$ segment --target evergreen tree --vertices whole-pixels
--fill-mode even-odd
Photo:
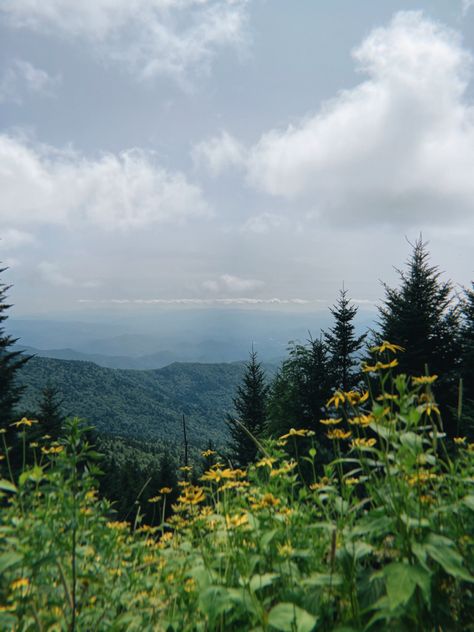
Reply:
[[[398,354],[399,371],[414,376],[424,374],[426,366],[430,374],[436,374],[440,376],[435,389],[437,400],[446,408],[455,405],[457,394],[458,373],[457,368],[460,353],[459,344],[459,310],[453,301],[453,288],[450,281],[442,282],[439,267],[430,265],[426,245],[420,237],[415,243],[405,271],[397,270],[401,281],[400,288],[391,288],[385,283],[385,301],[379,309],[380,325],[380,338],[403,347],[406,352]],[[447,425],[451,427],[452,421],[446,414]]]
[[[269,413],[268,429],[271,435],[277,436],[285,433],[292,427],[313,429],[316,433],[320,433],[322,428],[318,423],[323,414],[324,407],[331,392],[331,382],[327,350],[322,340],[310,339],[307,345],[293,344],[290,348],[289,358],[284,361],[271,386],[268,409]]]
[[[7,293],[11,286],[5,284],[0,282],[0,428],[7,428],[13,419],[15,406],[19,401],[23,389],[16,382],[16,372],[30,359],[19,351],[12,351],[11,347],[15,344],[17,340],[6,334],[3,324],[8,318],[6,312],[12,306],[5,302]],[[7,268],[0,268],[0,274],[4,273]]]
[[[329,356],[331,375],[334,387],[341,388],[346,391],[353,387],[359,375],[355,368],[357,364],[356,354],[361,348],[367,335],[355,336],[355,328],[353,322],[358,310],[357,306],[351,305],[350,300],[347,296],[347,291],[343,288],[340,292],[339,300],[330,310],[334,318],[335,324],[324,335]]]
[[[62,406],[63,402],[60,396],[58,388],[48,381],[42,392],[42,398],[39,404],[39,411],[37,416],[41,426],[39,430],[44,434],[50,435],[53,439],[57,439],[61,432],[62,426],[65,420],[65,417],[62,412]]]
[[[257,353],[252,350],[249,360],[246,365],[242,381],[233,400],[236,416],[227,415],[227,424],[231,433],[230,452],[231,457],[238,465],[244,465],[255,460],[257,453],[257,446],[250,435],[257,438],[261,436],[266,422],[266,409],[268,389],[264,372],[261,365],[257,360]]]
[[[461,363],[460,372],[463,379],[463,385],[464,395],[466,400],[474,400],[474,282],[471,289],[465,290],[465,295],[461,310],[462,318],[461,333],[460,337],[461,345]]]
[[[454,369],[458,354],[458,333],[459,317],[457,308],[453,305],[452,286],[451,282],[442,282],[438,267],[429,265],[429,254],[423,241],[419,238],[414,245],[412,253],[407,263],[407,272],[398,270],[401,282],[400,288],[392,288],[384,284],[386,294],[383,306],[379,308],[381,338],[404,347],[405,352],[398,356],[400,371],[413,375],[423,374],[426,364],[431,373],[446,375]]]

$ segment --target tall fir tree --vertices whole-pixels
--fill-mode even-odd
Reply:
[[[265,374],[261,365],[257,358],[257,353],[252,350],[249,360],[246,364],[242,382],[237,389],[236,395],[233,399],[235,415],[227,415],[227,424],[229,428],[231,437],[230,446],[230,456],[238,465],[245,465],[255,460],[257,453],[257,446],[252,436],[258,439],[262,434],[265,428],[267,413],[266,409],[267,405],[268,387]]]
[[[471,289],[466,289],[463,302],[462,301],[461,315],[462,319],[460,340],[461,348],[461,361],[460,372],[463,379],[463,383],[465,399],[474,401],[474,282]]]
[[[7,294],[11,286],[0,282],[0,428],[7,428],[12,421],[14,414],[15,405],[19,402],[23,388],[18,385],[16,379],[17,371],[28,361],[29,357],[24,355],[19,351],[12,350],[13,345],[18,341],[6,333],[3,324],[8,318],[6,311],[12,306],[6,303]],[[7,268],[0,268],[0,275],[5,272]]]
[[[324,335],[328,353],[331,376],[334,387],[347,391],[354,386],[360,374],[356,367],[358,362],[356,355],[363,345],[367,334],[359,336],[355,335],[354,319],[358,310],[357,306],[351,304],[347,291],[343,287],[340,291],[340,295],[338,301],[330,310],[334,318],[334,325]]]
[[[44,434],[50,435],[54,440],[60,436],[65,417],[62,411],[63,400],[60,395],[58,388],[49,381],[42,391],[42,397],[39,404],[38,415],[38,420],[40,424],[39,430]]]
[[[453,289],[451,281],[442,281],[439,267],[430,265],[427,245],[420,237],[415,243],[405,271],[397,270],[401,282],[399,288],[391,288],[385,283],[385,298],[383,304],[379,309],[380,338],[404,347],[405,352],[398,355],[399,371],[412,375],[424,375],[426,367],[429,372],[440,376],[435,390],[438,401],[445,406],[454,405],[456,399],[457,377],[457,366],[460,354],[459,343],[459,308],[454,304]]]
[[[398,357],[401,371],[414,375],[423,373],[427,364],[430,372],[441,374],[449,372],[454,368],[458,352],[458,335],[459,316],[457,308],[453,304],[453,288],[450,281],[442,282],[438,266],[431,266],[429,262],[430,257],[425,244],[420,237],[414,244],[412,253],[407,263],[407,271],[397,270],[401,281],[400,288],[391,288],[385,283],[384,287],[386,296],[383,305],[379,308],[380,326],[380,335],[384,339],[404,347],[405,352]]]

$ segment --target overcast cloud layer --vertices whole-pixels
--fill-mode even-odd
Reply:
[[[396,282],[392,265],[400,266],[411,248],[404,237],[414,240],[420,232],[430,241],[434,259],[459,283],[467,284],[474,275],[471,250],[474,226],[474,126],[473,87],[474,13],[469,2],[444,3],[435,15],[426,1],[415,11],[400,10],[403,3],[391,1],[374,13],[371,2],[346,3],[347,21],[339,37],[324,38],[324,29],[341,28],[334,10],[303,1],[299,13],[280,0],[152,0],[76,2],[69,0],[4,0],[0,7],[3,64],[0,68],[0,143],[0,259],[7,262],[18,293],[15,301],[23,312],[39,310],[48,302],[58,310],[98,304],[167,305],[257,305],[318,307],[333,301],[343,280],[361,305],[371,305],[381,292],[378,279]],[[318,33],[303,30],[311,18]],[[72,108],[78,124],[66,124]],[[311,54],[302,49],[306,32]]]

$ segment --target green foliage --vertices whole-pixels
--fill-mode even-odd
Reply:
[[[15,344],[16,340],[5,333],[3,324],[8,317],[6,313],[10,306],[5,302],[7,293],[11,286],[5,284],[0,282],[0,428],[8,427],[8,423],[13,419],[15,406],[19,402],[22,391],[16,380],[17,373],[22,366],[28,361],[28,357],[17,351],[12,351],[11,347]],[[0,275],[5,272],[6,268],[0,268]]]
[[[420,237],[415,243],[405,271],[398,271],[401,283],[400,288],[391,288],[384,283],[385,298],[382,306],[379,310],[380,322],[380,338],[402,346],[406,351],[400,359],[399,370],[412,375],[419,375],[425,373],[425,366],[432,373],[443,376],[438,386],[438,395],[443,404],[454,403],[457,383],[455,371],[460,352],[459,345],[459,311],[453,302],[453,288],[451,282],[442,282],[439,268],[430,265],[428,252],[425,244]]]
[[[323,426],[335,456],[321,477],[317,473],[319,456],[314,444],[303,457],[312,464],[313,480],[305,484],[298,474],[298,464],[287,452],[291,442],[315,441],[310,429],[300,428],[263,444],[263,457],[246,470],[232,469],[217,461],[202,477],[200,484],[182,478],[172,517],[166,517],[168,490],[156,491],[157,527],[143,525],[139,512],[130,522],[116,521],[110,503],[97,498],[95,455],[78,420],[70,422],[59,443],[35,447],[34,465],[25,469],[15,486],[8,478],[7,457],[2,461],[0,539],[0,630],[21,632],[34,629],[206,631],[236,630],[297,631],[473,630],[474,613],[474,445],[458,437],[454,460],[448,453],[432,388],[434,377],[411,379],[373,362],[373,397],[342,391],[330,401],[340,422]],[[16,428],[21,435],[32,431],[25,421]],[[397,350],[381,346],[376,352],[381,356]]]
[[[43,390],[49,381],[53,382],[60,392],[63,401],[61,412],[66,416],[74,413],[85,419],[102,434],[153,441],[182,442],[182,412],[186,415],[188,436],[191,444],[202,448],[210,438],[217,445],[223,445],[228,435],[225,422],[226,414],[233,411],[232,397],[240,382],[244,371],[243,364],[174,364],[162,369],[145,371],[109,369],[87,362],[68,361],[34,357],[19,373],[19,379],[27,389],[19,405],[22,409],[35,410]]]
[[[285,433],[290,427],[308,427],[318,432],[320,428],[318,421],[324,414],[324,407],[331,391],[332,381],[329,361],[326,347],[321,340],[310,339],[306,345],[292,344],[289,351],[289,358],[284,361],[271,386],[268,410],[269,417],[268,430],[272,436]]]
[[[357,306],[351,305],[347,290],[342,289],[337,304],[330,309],[335,321],[333,326],[324,335],[329,357],[332,381],[335,388],[341,388],[346,391],[355,386],[361,373],[355,368],[358,364],[356,355],[362,347],[367,334],[355,336],[355,327],[353,322],[358,310]]]
[[[264,430],[267,416],[267,405],[268,387],[266,378],[261,365],[257,360],[257,353],[252,351],[248,362],[245,367],[245,371],[233,402],[235,411],[234,415],[227,415],[227,422],[231,434],[230,447],[230,456],[237,465],[245,465],[255,460],[257,453],[255,438],[261,438]]]

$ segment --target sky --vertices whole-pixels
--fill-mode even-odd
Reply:
[[[429,244],[432,260],[460,288],[474,280],[472,245],[474,238],[474,1],[448,0],[410,2],[369,0],[82,0],[1,0],[0,13],[0,260],[10,268],[1,277],[14,285],[10,292],[17,316],[102,309],[148,309],[231,306],[288,310],[322,309],[334,303],[343,282],[353,300],[368,310],[384,295],[380,280],[397,285],[396,267],[402,267],[420,233]]]

